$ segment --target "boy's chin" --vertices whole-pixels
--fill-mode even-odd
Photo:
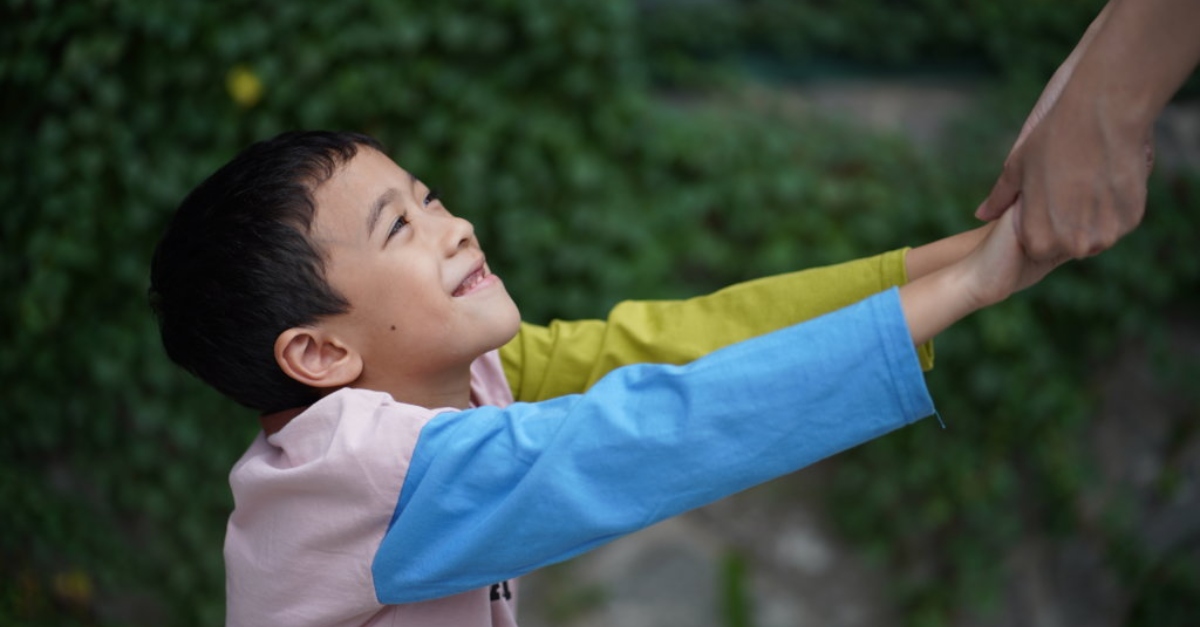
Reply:
[[[517,335],[520,329],[521,319],[519,310],[514,304],[512,308],[512,315],[508,322],[509,325],[507,331],[503,336],[503,340],[500,344],[501,347],[514,339]]]

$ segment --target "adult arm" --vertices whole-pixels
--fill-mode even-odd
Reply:
[[[1200,61],[1200,3],[1195,0],[1112,0],[1102,11],[1042,94],[1005,164],[1003,173],[976,215],[990,221],[1015,205],[1019,214],[1017,226],[1023,246],[1034,259],[1045,261],[1084,257],[1106,249],[1139,224],[1145,211],[1146,183],[1152,161],[1152,126],[1159,113]]]

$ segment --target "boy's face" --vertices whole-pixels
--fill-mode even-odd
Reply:
[[[361,146],[357,154],[314,192],[316,210],[310,236],[326,256],[326,277],[332,287],[350,302],[350,311],[322,321],[322,325],[334,329],[363,357],[363,373],[354,385],[391,392],[402,402],[423,394],[425,389],[462,376],[473,359],[508,342],[519,329],[519,312],[498,276],[491,274],[470,223],[449,213],[427,187],[380,152]]]

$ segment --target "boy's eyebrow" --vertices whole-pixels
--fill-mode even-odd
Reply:
[[[382,213],[383,208],[396,199],[399,192],[396,188],[388,188],[373,202],[368,213],[367,222],[367,231],[368,237],[372,234]],[[408,173],[410,188],[415,188],[416,180],[414,174]]]
[[[378,222],[383,209],[387,205],[393,201],[398,196],[398,190],[395,188],[388,188],[373,202],[369,211],[367,219],[367,232],[369,237],[372,234]]]

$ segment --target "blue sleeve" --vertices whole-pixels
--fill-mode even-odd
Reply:
[[[929,415],[934,411],[894,289],[820,318],[722,349],[685,366],[637,365],[616,369],[584,394],[504,408],[487,407],[438,415],[425,426],[415,449],[393,518],[372,565],[377,595],[381,603],[404,603],[441,597],[495,583],[571,557],[636,530],[790,472]]]

